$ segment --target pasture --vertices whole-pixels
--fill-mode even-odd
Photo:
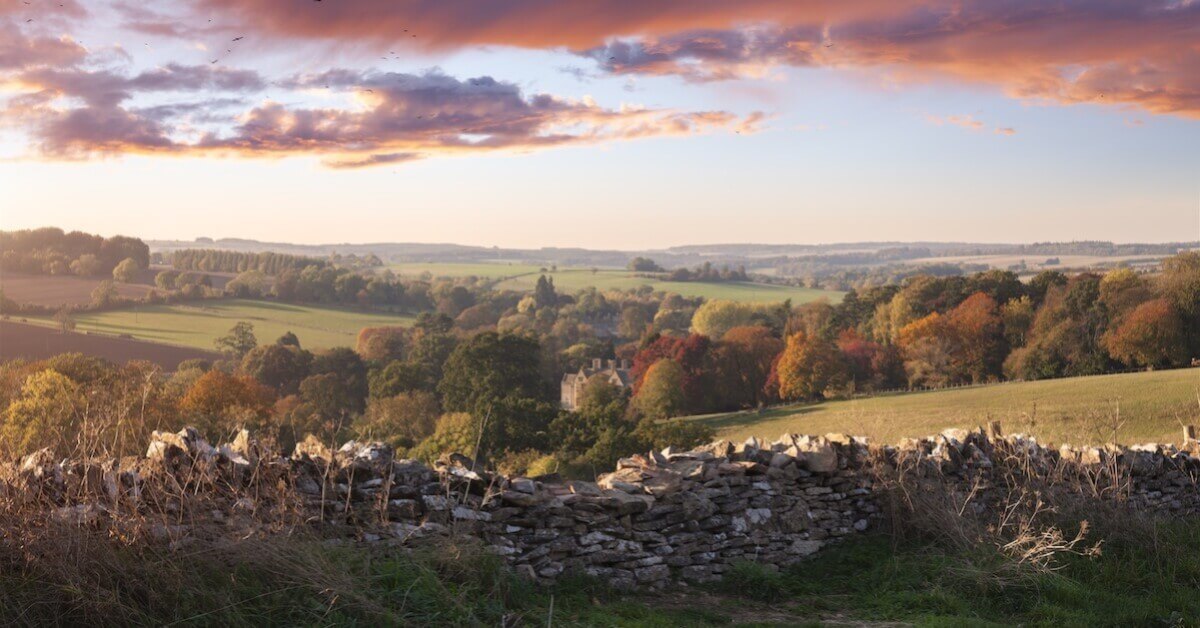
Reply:
[[[21,273],[5,272],[0,274],[0,288],[6,297],[18,303],[53,307],[67,305],[85,305],[91,302],[91,293],[101,282],[111,277],[81,277],[73,275],[38,275]],[[136,299],[144,297],[152,289],[152,285],[115,283],[119,296]]]
[[[257,300],[230,299],[178,305],[158,305],[111,311],[79,313],[76,317],[78,331],[93,331],[111,335],[126,334],[138,339],[212,351],[216,339],[226,334],[232,326],[241,321],[252,323],[259,343],[270,343],[288,331],[295,333],[304,347],[313,350],[355,345],[358,332],[364,327],[411,324],[413,317],[314,305],[296,305]],[[41,324],[53,324],[46,319]]]
[[[720,437],[739,442],[750,436],[773,439],[784,433],[821,434],[836,432],[867,436],[876,442],[893,443],[902,438],[935,434],[946,428],[973,428],[998,419],[1007,433],[1026,432],[1046,443],[1097,444],[1113,441],[1127,444],[1152,441],[1180,443],[1183,424],[1200,424],[1200,368],[1186,369],[1010,383],[939,391],[919,392],[782,407],[758,413],[752,411],[691,417],[684,419],[706,423],[717,430]]]
[[[795,305],[825,298],[836,303],[843,297],[842,292],[745,282],[675,282],[639,276],[627,270],[570,268],[541,272],[541,266],[525,264],[477,263],[473,264],[401,264],[388,267],[399,274],[414,276],[427,272],[434,276],[453,277],[473,276],[496,280],[495,288],[499,290],[532,291],[540,275],[544,274],[552,278],[558,291],[569,294],[592,287],[602,290],[627,290],[649,285],[655,291],[672,292],[688,297],[699,297],[761,303],[780,302],[790,298]]]
[[[134,360],[143,360],[155,363],[169,371],[174,370],[181,361],[196,358],[212,359],[220,356],[212,352],[194,348],[173,346],[118,337],[81,333],[64,334],[53,328],[10,321],[0,321],[0,361],[18,359],[37,360],[44,359],[63,353],[77,352],[102,358],[118,364]]]

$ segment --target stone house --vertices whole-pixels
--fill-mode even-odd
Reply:
[[[606,360],[595,358],[590,367],[581,367],[577,373],[565,373],[562,379],[560,401],[562,408],[568,410],[577,410],[581,395],[588,380],[597,375],[606,377],[609,382],[616,386],[627,389],[632,387],[632,379],[630,374],[628,361]]]

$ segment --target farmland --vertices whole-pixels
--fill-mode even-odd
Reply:
[[[196,358],[217,358],[215,353],[194,348],[172,346],[118,337],[80,333],[63,334],[52,328],[9,321],[0,321],[0,360],[24,359],[35,360],[48,358],[61,353],[77,352],[102,358],[115,363],[123,363],[132,360],[143,360],[155,363],[167,370],[174,370],[181,361]]]
[[[91,301],[91,293],[106,277],[79,277],[71,275],[51,276],[9,272],[5,272],[0,275],[0,288],[6,297],[18,303],[44,306],[85,305]],[[151,290],[152,286],[139,284],[114,284],[120,296],[131,298],[142,298]]]
[[[757,413],[749,412],[689,417],[716,428],[720,436],[737,442],[751,436],[773,439],[784,433],[821,434],[836,432],[864,435],[881,442],[896,442],[899,438],[933,434],[947,428],[972,428],[993,420],[1000,420],[1006,432],[1027,432],[1047,442],[1076,444],[1114,442],[1180,442],[1181,424],[1200,424],[1200,369],[1120,374],[1003,384],[950,390],[910,393],[785,407]]]
[[[410,324],[412,317],[311,305],[297,305],[255,300],[234,299],[182,305],[139,306],[135,309],[80,313],[76,317],[78,331],[92,331],[112,335],[126,334],[138,339],[212,351],[215,339],[226,334],[233,325],[241,321],[253,323],[259,343],[270,342],[289,331],[296,334],[304,347],[313,350],[341,346],[354,346],[358,332],[364,327]]]
[[[688,297],[703,297],[707,299],[724,299],[749,302],[778,302],[791,299],[794,305],[824,298],[834,302],[840,301],[843,293],[831,291],[745,282],[675,282],[638,276],[626,270],[606,269],[562,269],[542,273],[539,266],[524,264],[406,264],[389,267],[396,273],[416,276],[428,271],[432,276],[474,276],[498,280],[494,288],[502,290],[532,291],[540,274],[552,277],[559,292],[571,293],[591,287],[603,290],[613,289],[626,290],[648,285],[656,291],[672,292]]]

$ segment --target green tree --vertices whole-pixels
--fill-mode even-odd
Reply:
[[[65,334],[73,331],[76,327],[76,322],[73,316],[71,309],[67,307],[62,307],[54,314],[54,320],[58,325],[61,332]]]
[[[759,317],[767,311],[762,305],[726,300],[713,300],[704,303],[694,313],[691,324],[693,332],[706,336],[715,340],[723,337],[727,331],[735,327],[755,325],[763,320]]]
[[[434,432],[441,411],[436,396],[426,391],[414,391],[386,398],[370,400],[365,413],[354,422],[354,430],[358,438],[383,441],[398,447],[410,447],[428,437]]]
[[[243,356],[239,368],[241,372],[270,387],[283,396],[295,394],[299,391],[299,385],[308,375],[313,358],[312,354],[297,347],[274,344],[255,347]]]
[[[177,288],[177,281],[180,275],[179,271],[169,270],[165,270],[156,274],[155,279],[155,285],[162,290],[173,290]]]
[[[126,258],[113,268],[112,275],[114,280],[123,283],[131,283],[136,280],[141,270],[136,260],[132,258]]]
[[[418,363],[412,362],[392,361],[382,368],[377,368],[371,371],[369,377],[369,394],[371,398],[381,399],[393,397],[403,393],[422,390],[433,391],[436,386],[437,382],[432,380],[427,369]]]
[[[538,308],[552,307],[557,305],[558,297],[554,285],[552,277],[540,275],[535,287],[534,296],[535,301]]]
[[[226,335],[215,340],[214,344],[219,351],[240,359],[257,346],[257,340],[255,336],[253,323],[242,321],[235,324]]]
[[[102,263],[96,255],[90,254],[82,254],[70,264],[70,268],[73,273],[79,276],[87,277],[99,275],[102,271]]]
[[[91,303],[97,307],[106,307],[112,304],[118,297],[117,289],[111,280],[103,280],[91,293]]]
[[[224,290],[228,295],[240,298],[258,298],[266,294],[269,288],[269,282],[265,274],[257,270],[246,270],[237,275],[234,279],[227,283]]]
[[[540,347],[536,339],[527,336],[492,332],[485,332],[475,336],[457,347],[446,362],[443,376],[438,386],[445,408],[452,412],[469,412],[481,417],[498,401],[505,398],[520,398],[543,399],[547,396],[539,373]]]
[[[356,352],[347,347],[337,347],[318,354],[314,357],[310,370],[311,374],[329,374],[337,378],[344,387],[344,408],[347,413],[354,415],[364,412],[369,391],[369,381],[367,365]]]
[[[687,402],[684,390],[684,369],[672,359],[660,359],[647,370],[637,394],[633,400],[634,407],[643,417],[653,420],[665,419],[682,414],[686,408]]]

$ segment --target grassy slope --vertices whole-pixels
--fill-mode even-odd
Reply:
[[[994,577],[1012,562],[985,545],[972,552],[949,552],[937,546],[874,535],[852,539],[806,562],[776,574],[749,563],[738,564],[722,583],[700,587],[673,587],[661,592],[619,593],[590,578],[566,578],[555,587],[539,587],[511,575],[497,560],[452,544],[413,554],[351,546],[334,547],[288,535],[219,543],[175,554],[158,547],[124,547],[109,539],[88,539],[78,530],[43,550],[36,561],[11,550],[0,568],[0,604],[14,625],[156,625],[307,626],[404,625],[473,626],[611,626],[882,625],[887,621],[939,626],[1184,626],[1200,617],[1200,530],[1194,521],[1157,523],[1146,538],[1126,543],[1110,536],[1100,557],[1063,556],[1057,573],[1029,573],[1018,579]]]
[[[843,293],[832,291],[752,283],[671,282],[640,277],[624,270],[606,269],[595,271],[575,268],[544,273],[552,277],[558,290],[569,293],[590,287],[602,289],[628,289],[649,285],[654,289],[690,297],[704,297],[710,299],[725,299],[752,302],[778,302],[790,298],[796,304],[827,298],[833,303],[841,300]],[[541,272],[539,266],[516,264],[402,264],[388,267],[399,274],[418,275],[426,271],[436,276],[474,276],[503,280],[497,283],[496,288],[527,291],[533,289]]]
[[[406,325],[412,322],[411,317],[319,306],[297,305],[264,301],[235,299],[219,301],[208,301],[185,305],[142,306],[138,309],[77,314],[77,331],[96,331],[109,334],[128,334],[140,339],[211,350],[215,339],[226,334],[233,325],[243,320],[252,323],[260,343],[271,342],[287,331],[292,331],[298,336],[303,346],[309,349],[320,349],[338,346],[354,346],[358,332],[365,326]]]
[[[864,435],[889,443],[902,438],[936,433],[947,427],[973,428],[990,420],[1000,420],[1007,432],[1025,432],[1055,443],[1101,443],[1111,440],[1127,443],[1153,441],[1179,443],[1182,434],[1181,422],[1200,425],[1200,368],[1170,371],[1136,373],[1005,384],[942,391],[913,393],[785,407],[757,414],[753,412],[701,416],[688,419],[702,421],[716,428],[722,437],[737,441],[752,435],[773,439],[784,433],[819,434],[841,432]],[[1118,405],[1121,427],[1113,434]]]

